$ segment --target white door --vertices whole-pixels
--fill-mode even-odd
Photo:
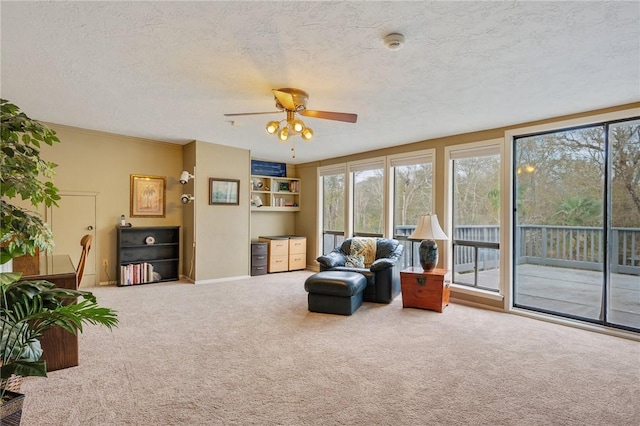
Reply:
[[[84,235],[89,234],[93,236],[92,246],[87,258],[84,274],[81,285],[83,287],[96,285],[96,271],[97,271],[95,258],[96,248],[95,230],[96,212],[96,196],[92,194],[60,194],[62,199],[58,201],[59,207],[48,208],[47,218],[53,232],[55,246],[52,254],[68,254],[76,268],[81,254],[82,249],[80,242]]]

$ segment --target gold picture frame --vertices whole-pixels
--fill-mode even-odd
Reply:
[[[162,176],[156,176],[132,174],[130,177],[130,217],[164,218],[166,214],[166,200],[165,196],[166,190],[166,177]]]

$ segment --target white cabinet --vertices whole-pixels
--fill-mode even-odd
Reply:
[[[251,175],[251,211],[300,211],[300,178],[275,177],[256,175]]]

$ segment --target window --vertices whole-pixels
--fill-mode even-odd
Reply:
[[[349,167],[351,175],[352,187],[352,210],[353,236],[383,237],[385,230],[385,202],[384,179],[384,159],[380,159],[359,163],[350,163]]]
[[[390,157],[391,174],[393,181],[393,238],[398,239],[405,247],[403,258],[402,268],[410,266],[419,265],[418,254],[419,242],[408,241],[407,237],[414,231],[421,215],[433,213],[433,167],[434,149],[421,152]]]
[[[344,241],[345,229],[345,198],[346,194],[345,181],[345,169],[343,165],[336,167],[326,167],[319,170],[320,180],[320,188],[322,212],[322,253],[327,254]]]
[[[449,151],[449,156],[451,171],[452,229],[453,272],[452,278],[454,283],[496,292],[500,291],[500,231],[501,157],[499,144],[494,141],[474,145],[468,148],[460,147]]]

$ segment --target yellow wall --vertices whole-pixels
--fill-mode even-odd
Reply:
[[[185,232],[193,232],[195,243],[194,281],[198,283],[211,281],[222,278],[248,276],[250,268],[250,203],[249,199],[250,177],[250,152],[246,150],[199,141],[195,141],[195,187],[194,191],[195,224],[193,230],[185,229]],[[209,178],[239,179],[239,205],[209,205]]]
[[[109,259],[108,273],[111,280],[115,281],[116,271],[116,226],[122,213],[135,226],[182,225],[183,209],[179,201],[181,190],[178,178],[182,168],[182,146],[154,141],[87,130],[54,124],[48,124],[55,131],[62,142],[51,147],[44,144],[41,151],[44,159],[58,164],[54,183],[62,192],[96,192],[96,238],[92,246],[96,253],[97,281],[104,282],[108,280],[101,259]],[[141,174],[167,177],[166,198],[166,218],[130,218],[130,174]]]
[[[296,219],[298,215],[296,212],[284,212],[262,211],[251,211],[251,239],[257,239],[261,236],[288,235],[294,235],[298,232],[296,225]]]
[[[185,146],[87,130],[54,124],[48,125],[57,132],[62,143],[41,149],[43,158],[58,164],[54,183],[62,192],[97,193],[96,222],[96,238],[93,246],[96,251],[96,265],[99,282],[115,281],[116,273],[116,226],[122,213],[135,226],[181,225],[182,246],[181,273],[197,282],[229,277],[245,276],[249,274],[250,227],[249,192],[250,155],[248,150],[196,141]],[[131,174],[167,176],[166,218],[129,218]],[[209,205],[209,177],[240,179],[240,204],[236,206]],[[180,184],[178,179],[183,169],[197,176],[185,185]],[[197,201],[184,205],[179,201],[182,193],[194,194]],[[273,223],[273,228],[279,231],[286,220],[280,218]],[[108,278],[101,263],[106,257],[109,261]],[[285,229],[294,232],[285,225]]]

